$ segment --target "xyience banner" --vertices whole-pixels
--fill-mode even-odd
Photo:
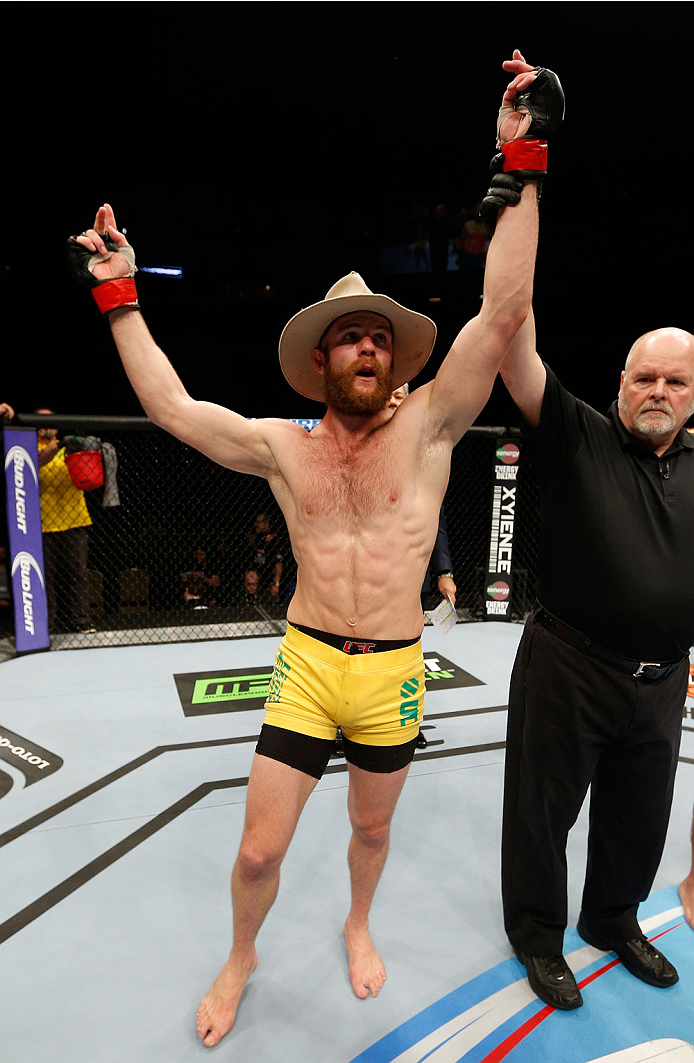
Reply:
[[[511,620],[512,581],[512,560],[517,492],[516,482],[520,456],[520,448],[517,442],[512,440],[501,440],[495,450],[493,467],[492,510],[488,563],[484,587],[485,620]]]
[[[3,432],[11,579],[14,608],[16,650],[21,653],[48,648],[49,642],[40,511],[37,438],[35,429],[5,428]]]

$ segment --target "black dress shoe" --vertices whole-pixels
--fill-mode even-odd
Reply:
[[[564,958],[561,954],[540,957],[527,955],[515,949],[516,956],[526,967],[528,982],[538,998],[551,1007],[563,1010],[570,1010],[580,1007],[584,1002],[573,975]]]
[[[661,988],[672,986],[679,980],[678,972],[674,967],[643,935],[624,942],[614,941],[600,937],[592,933],[579,918],[577,929],[580,936],[589,944],[598,949],[605,951],[614,951],[629,972],[646,983]]]
[[[423,734],[421,730],[420,730],[417,737],[416,742],[416,747],[420,749],[427,748],[428,742],[426,738]]]

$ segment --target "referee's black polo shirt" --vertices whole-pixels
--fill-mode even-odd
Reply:
[[[546,365],[547,379],[539,428],[525,431],[526,443],[541,490],[541,544],[538,599],[546,609],[593,640],[628,658],[669,662],[687,655],[694,639],[694,437],[682,429],[667,452],[659,459],[626,430],[619,418],[616,401],[605,417],[570,394]]]

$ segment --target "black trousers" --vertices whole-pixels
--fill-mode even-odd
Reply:
[[[513,946],[530,955],[560,954],[567,920],[566,840],[591,786],[587,867],[582,902],[582,918],[593,932],[619,941],[638,936],[637,907],[648,895],[662,855],[670,813],[688,677],[688,659],[683,660],[673,673],[659,680],[637,679],[568,645],[535,621],[533,614],[527,622],[514,665],[509,701],[502,842],[502,889],[506,932]]]
[[[78,627],[87,623],[89,619],[88,561],[88,534],[86,526],[63,531],[43,533],[43,548],[49,629],[55,625],[59,602],[72,621],[73,626]]]

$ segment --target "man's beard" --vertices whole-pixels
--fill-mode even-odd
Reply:
[[[634,425],[635,429],[645,435],[665,435],[675,430],[677,425],[676,419],[674,413],[671,409],[660,408],[656,410],[651,409],[640,412],[635,416]]]
[[[635,415],[633,421],[633,428],[640,434],[649,436],[666,435],[674,431],[678,425],[673,408],[667,403],[661,406],[652,406],[646,409],[640,409]],[[620,409],[625,409],[626,405],[620,397],[618,405]]]
[[[369,368],[373,369],[376,386],[368,392],[358,392],[354,385],[354,380],[361,366],[357,365],[343,370],[334,370],[328,361],[323,369],[326,388],[326,399],[328,407],[347,415],[371,415],[385,408],[392,392],[393,367],[386,370],[377,362],[370,364]]]

